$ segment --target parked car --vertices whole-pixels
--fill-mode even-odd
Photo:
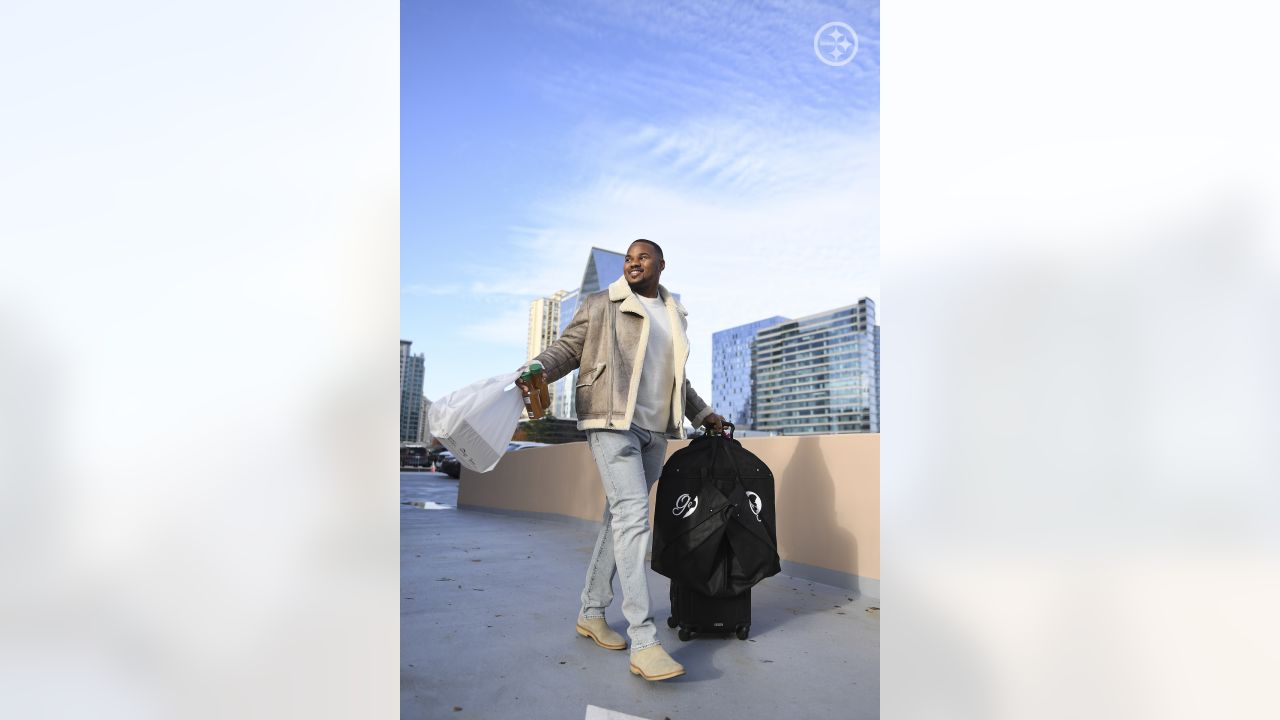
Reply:
[[[527,441],[511,441],[508,445],[507,452],[535,447],[544,446],[548,444],[546,443]]]
[[[442,447],[430,448],[428,455],[429,461],[432,466],[439,464],[441,454],[449,452],[448,450]]]
[[[450,451],[444,450],[439,453],[436,465],[436,470],[445,474],[454,479],[460,479],[461,466],[460,462]]]
[[[400,449],[400,465],[401,469],[420,468],[424,469],[430,466],[431,462],[427,448],[421,445],[403,445]]]

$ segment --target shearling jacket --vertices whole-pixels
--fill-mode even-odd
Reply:
[[[589,295],[582,300],[573,318],[559,338],[534,359],[543,365],[548,382],[554,382],[579,367],[575,398],[579,429],[628,429],[632,422],[650,328],[650,320],[623,276],[605,290]],[[675,352],[675,373],[667,435],[684,438],[682,414],[696,427],[714,411],[691,387],[685,375],[685,367],[689,353],[687,337],[687,310],[660,284],[659,296],[664,302],[670,322]]]

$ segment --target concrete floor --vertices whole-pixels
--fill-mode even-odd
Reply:
[[[576,635],[573,628],[585,572],[597,530],[585,524],[456,509],[457,482],[440,473],[401,473],[401,503],[401,519],[401,714],[402,718],[583,719],[589,705],[653,720],[700,720],[805,717],[873,718],[879,715],[879,600],[781,574],[753,588],[753,623],[748,641],[701,636],[684,643],[666,626],[668,580],[649,571],[652,605],[663,645],[688,671],[680,678],[651,684],[629,673],[627,652],[605,650]],[[614,629],[626,635],[615,580],[615,600],[606,617]]]

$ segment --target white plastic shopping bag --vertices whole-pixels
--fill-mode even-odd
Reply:
[[[428,416],[432,434],[457,457],[462,465],[476,472],[487,472],[495,466],[508,446],[524,406],[520,390],[512,384],[519,374],[510,373],[479,381],[445,396],[431,405]]]

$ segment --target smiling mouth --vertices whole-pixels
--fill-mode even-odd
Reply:
[[[628,272],[628,275],[632,277],[637,277],[643,272],[640,270],[636,269]]]

